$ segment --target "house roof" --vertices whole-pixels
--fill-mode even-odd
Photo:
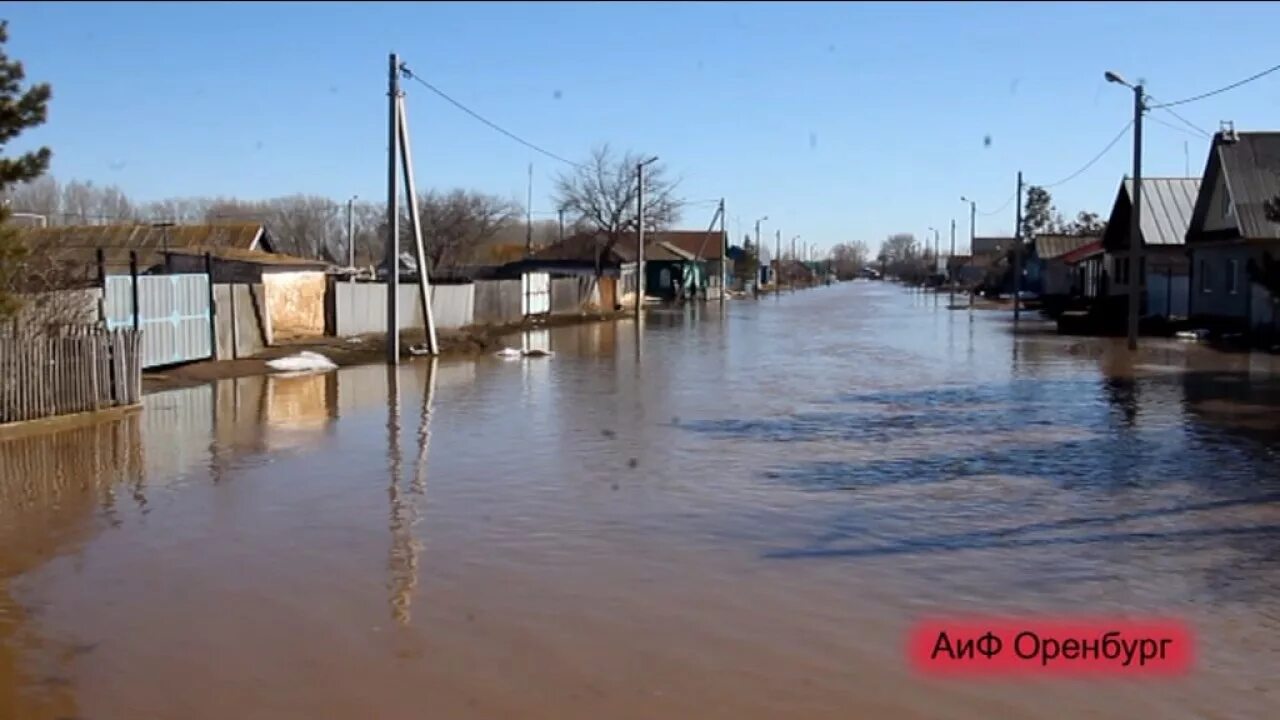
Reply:
[[[1034,240],[1034,245],[1036,256],[1045,260],[1058,258],[1081,247],[1100,240],[1098,236],[1092,236],[1057,234],[1040,234]]]
[[[1104,252],[1103,240],[1096,238],[1091,242],[1080,246],[1060,256],[1061,261],[1069,265],[1074,265],[1084,260],[1098,255]]]
[[[325,269],[329,267],[329,263],[325,261],[267,252],[230,247],[210,248],[192,247],[190,248],[171,248],[168,253],[174,255],[202,256],[207,252],[216,259],[241,262],[273,267],[303,269]]]
[[[549,261],[595,263],[597,252],[602,252],[607,245],[604,235],[599,233],[579,233],[534,252],[529,260],[545,262]],[[662,237],[671,233],[646,233],[645,259],[655,261],[686,261],[695,259],[697,248],[689,251],[684,243],[692,243],[695,239],[690,235],[683,238],[679,245]],[[601,264],[612,265],[634,262],[636,258],[636,234],[624,235],[609,250],[607,257],[601,256]],[[706,235],[700,235],[696,239],[700,240]],[[703,254],[704,260],[709,255]]]
[[[1141,234],[1143,243],[1148,246],[1175,246],[1184,244],[1194,208],[1201,186],[1200,178],[1166,177],[1162,178],[1142,178]],[[1131,178],[1125,178],[1120,185],[1112,208],[1107,227],[1102,238],[1106,247],[1116,249],[1127,247],[1129,235],[1129,223],[1133,183]]]
[[[659,231],[651,233],[646,233],[646,238],[652,236],[654,241],[667,243],[688,253],[693,256],[706,260],[717,260],[723,258],[726,235],[718,231],[695,231],[676,230],[672,231]]]
[[[1280,224],[1266,219],[1265,204],[1280,196],[1280,132],[1250,132],[1220,131],[1214,135],[1206,165],[1201,193],[1197,197],[1186,237],[1194,241],[1203,233],[1204,223],[1218,178],[1222,176],[1232,205],[1240,236],[1249,239],[1280,239]]]
[[[975,255],[998,253],[1013,246],[1016,238],[1010,237],[978,236],[973,238],[972,243],[971,252]]]
[[[185,248],[236,248],[246,250],[273,250],[264,225],[254,222],[228,222],[194,225],[174,225],[165,227],[149,224],[57,226],[42,228],[24,228],[20,230],[20,237],[33,248],[53,245],[66,248],[98,249],[151,250]]]

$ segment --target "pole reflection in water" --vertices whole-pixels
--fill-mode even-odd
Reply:
[[[417,434],[417,455],[412,478],[405,493],[401,483],[402,465],[400,442],[401,425],[399,387],[400,369],[387,368],[388,416],[387,422],[390,519],[389,526],[391,541],[388,564],[391,617],[397,623],[405,627],[410,621],[413,595],[417,588],[420,555],[423,547],[416,531],[422,516],[421,502],[425,498],[427,461],[430,437],[430,425],[438,359],[433,357],[426,359],[419,427]],[[404,371],[418,367],[413,365]]]

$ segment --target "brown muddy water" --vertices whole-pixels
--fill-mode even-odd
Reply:
[[[649,314],[639,337],[630,321],[558,329],[526,339],[556,352],[552,359],[414,362],[391,374],[377,365],[303,377],[247,378],[147,397],[145,412],[116,424],[0,444],[0,718],[44,719],[469,718],[1261,718],[1280,714],[1280,367],[1268,355],[1222,354],[1194,345],[1154,340],[1134,359],[1113,341],[1056,337],[1033,320],[1012,336],[1009,312],[947,311],[944,298],[861,281],[771,298]],[[905,632],[920,614],[1076,613],[1185,617],[1200,638],[1192,675],[1176,680],[927,680],[914,675],[904,655]]]

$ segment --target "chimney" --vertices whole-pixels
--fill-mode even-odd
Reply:
[[[1238,136],[1235,130],[1233,121],[1220,121],[1220,128],[1219,132],[1222,136],[1223,141],[1227,143],[1234,143],[1238,141]]]

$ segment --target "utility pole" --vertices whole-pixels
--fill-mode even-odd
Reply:
[[[1129,266],[1127,274],[1128,288],[1128,348],[1132,351],[1138,348],[1139,313],[1141,298],[1139,291],[1144,268],[1141,232],[1142,180],[1141,168],[1142,156],[1142,135],[1143,115],[1146,110],[1144,88],[1143,84],[1131,85],[1116,73],[1108,71],[1103,75],[1107,81],[1127,86],[1134,92],[1134,112],[1133,185],[1131,201]]]
[[[1138,346],[1139,314],[1140,296],[1139,292],[1144,264],[1140,222],[1142,203],[1142,144],[1143,114],[1145,110],[1143,85],[1139,84],[1134,89],[1133,195],[1131,201],[1132,210],[1130,221],[1130,262],[1127,275],[1129,295],[1128,324],[1128,346],[1130,350],[1136,350]]]
[[[387,319],[386,360],[388,365],[397,365],[399,361],[398,308],[399,264],[398,252],[399,240],[398,191],[396,172],[397,157],[399,150],[398,116],[397,109],[400,92],[399,81],[399,56],[393,53],[389,57],[389,93],[388,182],[387,212],[388,216],[388,236],[385,253],[387,297],[386,302]]]
[[[952,267],[954,263],[955,249],[955,244],[956,222],[953,217],[950,222],[950,250],[948,258],[947,271],[947,278],[950,290],[949,295],[949,305],[954,305],[954,300],[955,279],[952,275]]]
[[[781,277],[780,277],[781,263],[781,234],[780,228],[776,230],[775,239],[775,254],[778,261],[778,267],[775,272],[774,283],[775,297],[779,294],[780,283]]]
[[[533,165],[531,161],[528,166],[528,185],[526,215],[526,258],[532,254],[532,237],[533,233],[532,224],[532,194],[533,172]]]
[[[429,281],[429,269],[425,251],[420,211],[414,178],[406,106],[402,95],[398,104],[398,119],[402,168],[411,229],[414,240],[415,259],[418,270],[418,296],[423,318],[427,352],[434,357],[439,352],[438,341],[434,322]]]
[[[347,228],[349,259],[349,267],[354,269],[355,265],[354,226],[354,203],[359,196],[353,196],[349,200],[347,206]]]
[[[558,213],[559,235],[559,241],[563,243],[564,237],[564,208],[560,207],[557,212]]]
[[[640,317],[645,290],[644,236],[645,232],[644,213],[644,167],[658,160],[656,156],[637,164],[637,178],[638,182],[637,205],[637,280],[636,311],[637,317]]]
[[[791,240],[791,271],[789,274],[789,283],[791,292],[794,292],[795,288],[796,267],[798,260],[796,253],[795,238],[794,236]]]
[[[1020,298],[1022,283],[1022,248],[1023,244],[1022,217],[1022,189],[1023,185],[1022,172],[1018,171],[1015,201],[1016,208],[1015,213],[1015,244],[1014,283],[1014,319],[1016,324],[1020,317]]]
[[[720,217],[721,253],[720,275],[721,274],[720,302],[722,306],[725,302],[728,288],[728,272],[727,265],[728,239],[725,230],[726,217],[725,216],[725,201],[722,196],[719,203]]]

